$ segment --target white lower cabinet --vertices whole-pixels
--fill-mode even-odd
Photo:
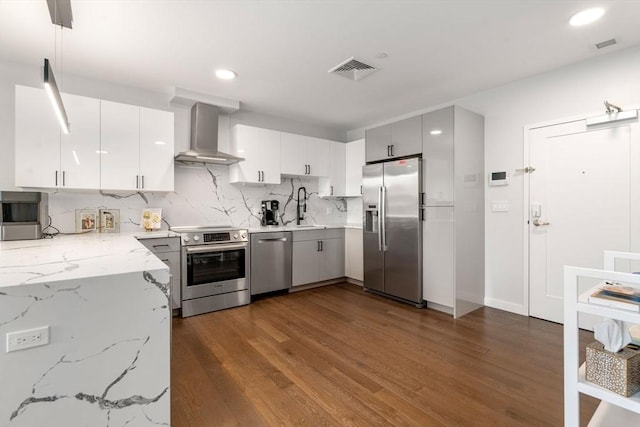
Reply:
[[[454,263],[454,207],[427,207],[425,211],[425,218],[423,225],[423,300],[449,307],[454,307]]]
[[[345,276],[352,279],[363,281],[363,230],[354,228],[345,228]]]
[[[345,273],[344,229],[338,229],[293,231],[292,280],[292,287],[344,277]]]

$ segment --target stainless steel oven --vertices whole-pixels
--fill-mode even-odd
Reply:
[[[170,230],[181,233],[182,247],[181,257],[182,269],[181,287],[182,295],[182,318],[204,313],[247,304],[250,302],[249,274],[250,268],[247,230],[227,227],[174,227]]]

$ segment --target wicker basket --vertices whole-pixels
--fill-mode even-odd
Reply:
[[[604,350],[604,345],[599,342],[590,343],[586,348],[586,380],[594,383],[615,393],[628,397],[640,391],[640,349],[636,346],[628,346],[616,353],[614,353]]]

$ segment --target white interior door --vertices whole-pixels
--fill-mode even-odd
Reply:
[[[563,265],[569,265],[593,268],[603,268],[603,250],[638,251],[639,196],[640,154],[637,122],[587,129],[584,120],[530,130],[530,165],[536,169],[530,176],[529,231],[529,311],[531,316],[562,323],[563,315]],[[584,288],[593,284],[583,283]]]

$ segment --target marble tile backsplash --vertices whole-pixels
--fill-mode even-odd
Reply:
[[[141,210],[148,208],[162,208],[163,229],[173,226],[196,225],[229,225],[237,227],[255,228],[260,226],[260,209],[262,200],[279,200],[281,216],[284,225],[295,223],[297,196],[297,191],[300,186],[304,186],[308,192],[307,211],[304,224],[347,224],[347,202],[343,199],[323,199],[318,196],[319,183],[317,178],[283,178],[281,185],[264,185],[260,186],[236,184],[229,184],[228,166],[220,165],[175,165],[175,191],[171,193],[113,193],[106,191],[90,193],[83,193],[71,191],[59,191],[49,194],[49,214],[52,221],[52,225],[64,233],[71,233],[75,231],[75,209],[96,209],[104,208],[120,210],[120,231],[135,231],[140,229]]]

